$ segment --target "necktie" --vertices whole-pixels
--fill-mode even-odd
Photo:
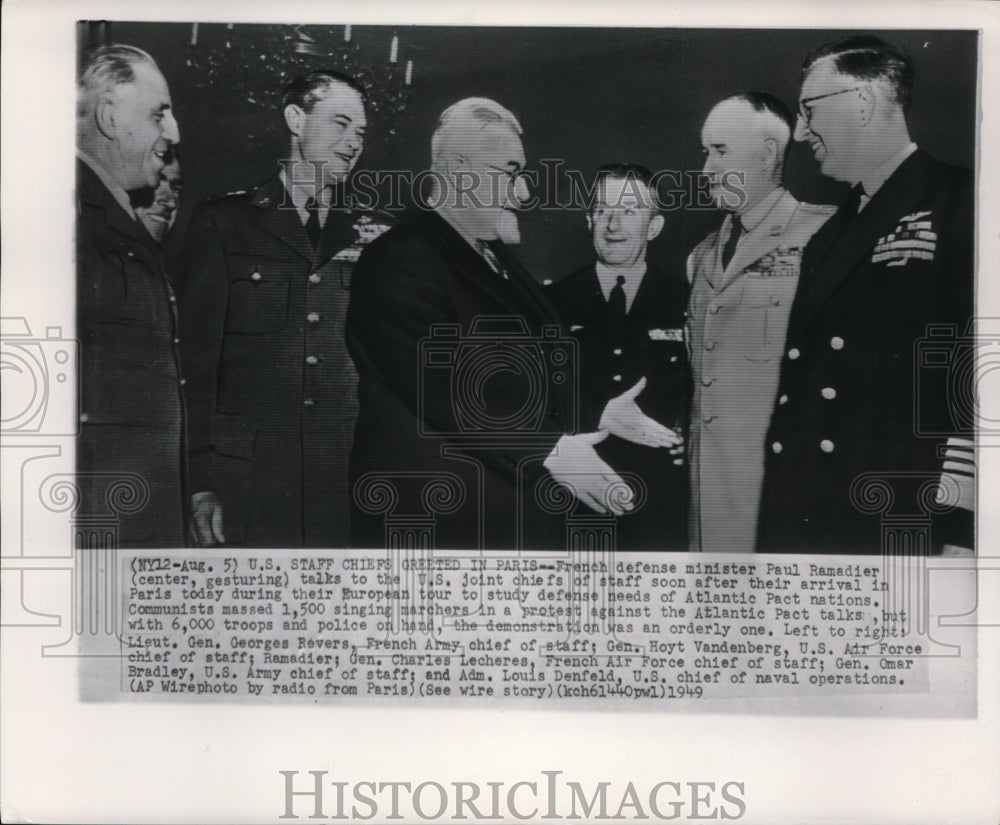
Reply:
[[[619,323],[625,320],[627,313],[626,296],[623,286],[625,282],[624,276],[619,275],[616,280],[616,284],[609,293],[608,304],[609,314],[612,322]]]
[[[842,207],[846,222],[850,220],[859,212],[863,199],[867,202],[863,184],[859,183],[851,189],[848,197]]]
[[[305,207],[308,214],[305,228],[314,249],[318,247],[321,232],[321,228],[319,218],[319,205],[315,198],[311,197],[307,200]]]
[[[740,216],[733,214],[731,224],[732,222],[731,232],[724,246],[722,253],[722,262],[723,268],[726,268],[730,262],[734,254],[743,230]]]
[[[486,241],[481,240],[477,240],[476,246],[480,254],[492,269],[506,280],[508,279],[508,275],[501,264],[495,252],[490,247]]]

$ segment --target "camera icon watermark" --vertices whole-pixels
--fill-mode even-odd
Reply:
[[[76,408],[79,345],[76,339],[63,337],[61,326],[47,326],[44,337],[33,335],[26,318],[13,316],[0,318],[0,368],[2,372],[4,389],[0,406],[0,432],[9,436],[75,436],[79,430],[79,419]]]
[[[433,324],[429,336],[419,342],[418,425],[421,436],[476,441],[491,441],[537,435],[550,436],[576,431],[577,412],[575,380],[577,356],[576,341],[563,337],[557,325],[545,325],[537,336],[531,333],[525,320],[516,316],[480,316],[473,319],[466,336],[457,324]],[[556,413],[552,415],[554,393],[563,396]]]
[[[916,341],[914,365],[914,432],[920,437],[939,438],[965,434],[971,438],[974,431],[983,443],[1000,438],[1000,410],[990,408],[984,401],[1000,387],[1000,318],[982,318],[972,322],[964,332],[954,324],[929,324],[925,336]]]

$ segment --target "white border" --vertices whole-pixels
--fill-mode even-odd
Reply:
[[[342,780],[514,780],[537,778],[542,770],[561,770],[578,781],[652,784],[664,780],[744,781],[749,810],[742,822],[996,823],[1000,814],[999,627],[981,632],[978,719],[960,721],[800,717],[430,711],[340,710],[328,707],[252,707],[213,705],[79,704],[74,660],[42,660],[38,654],[42,631],[3,632],[2,741],[3,821],[200,822],[272,822],[284,810],[279,770],[327,770]],[[981,147],[998,146],[996,79],[1000,74],[1000,7],[989,2],[772,2],[765,7],[739,3],[615,2],[581,12],[579,3],[506,2],[490,7],[446,1],[418,11],[407,2],[357,4],[229,2],[72,2],[9,0],[3,5],[3,107],[2,130],[3,311],[72,319],[72,293],[58,288],[72,279],[72,110],[76,19],[287,21],[295,19],[357,23],[697,26],[781,28],[982,28],[984,98]],[[994,277],[998,253],[1000,154],[986,152],[980,167],[980,314],[1000,316],[1000,280]],[[1000,528],[987,503],[996,500],[996,451],[984,450],[980,553],[1000,557]],[[996,572],[982,598],[997,600]]]

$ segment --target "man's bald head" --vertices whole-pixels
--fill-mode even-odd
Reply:
[[[715,105],[707,117],[702,130],[702,148],[706,157],[704,172],[712,177],[711,192],[720,207],[729,211],[742,212],[754,205],[781,184],[784,166],[794,122],[790,111],[779,99],[762,92],[744,92],[727,97]]]

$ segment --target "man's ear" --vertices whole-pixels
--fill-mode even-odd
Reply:
[[[585,217],[587,225],[588,231],[592,233],[593,231],[593,221],[591,213],[588,212]]]
[[[764,168],[774,168],[778,158],[778,141],[774,138],[766,138],[763,143],[764,161]]]
[[[293,103],[286,106],[283,112],[286,125],[289,130],[293,135],[297,136],[301,135],[305,113],[301,107]]]
[[[865,85],[858,90],[859,97],[861,101],[860,116],[861,122],[864,126],[870,121],[876,104],[875,95],[871,85]]]
[[[113,140],[116,136],[117,127],[115,117],[115,107],[114,102],[109,98],[105,97],[98,100],[94,113],[94,117],[96,125],[101,134],[108,138]]]
[[[647,242],[651,242],[653,240],[659,235],[663,228],[665,221],[664,217],[658,213],[651,220],[647,229]]]

